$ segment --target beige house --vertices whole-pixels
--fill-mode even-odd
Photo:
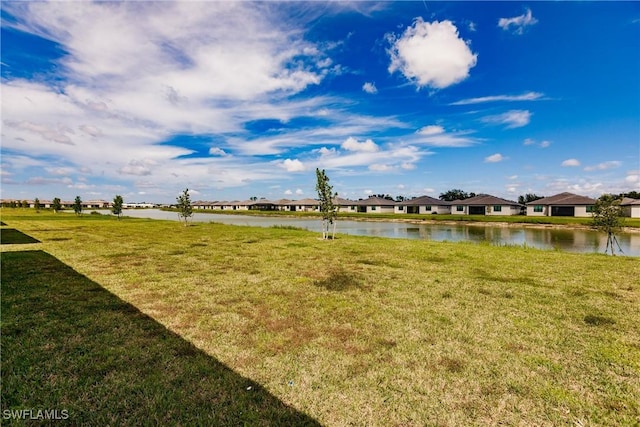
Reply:
[[[521,214],[523,206],[516,202],[485,194],[481,194],[464,200],[456,200],[451,202],[451,214],[458,215],[485,215],[506,216],[517,215]]]
[[[593,207],[595,200],[591,198],[567,192],[563,192],[555,195],[527,203],[527,216],[561,216],[584,217],[588,217],[592,216]]]
[[[433,198],[427,195],[396,203],[394,211],[395,213],[418,214],[451,214],[451,203],[449,202]]]
[[[353,202],[357,208],[357,212],[363,213],[386,214],[395,212],[395,208],[396,202],[392,200],[385,199],[377,197],[370,197],[367,199],[359,200]]]
[[[628,217],[635,218],[640,218],[640,199],[634,199],[626,197],[622,199],[620,205],[623,210],[624,215]]]

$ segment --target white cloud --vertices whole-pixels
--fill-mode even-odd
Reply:
[[[637,173],[628,173],[626,177],[625,178],[625,182],[633,184],[634,183],[640,183],[640,173],[636,172]]]
[[[346,150],[350,151],[361,152],[368,152],[370,153],[379,151],[379,147],[370,139],[368,139],[363,142],[358,142],[354,137],[350,137],[342,143],[341,147]]]
[[[522,15],[510,18],[500,18],[497,25],[506,31],[512,30],[514,34],[521,35],[523,34],[526,28],[537,23],[537,19],[532,16],[531,10],[527,8],[526,12]]]
[[[300,195],[304,194],[303,190],[298,188],[299,189],[296,189],[295,193],[296,195]]]
[[[464,99],[450,104],[451,105],[467,105],[483,103],[496,102],[505,102],[528,101],[534,101],[542,99],[544,95],[542,93],[534,92],[528,92],[521,95],[498,95],[481,97]]]
[[[305,166],[300,160],[296,159],[287,159],[280,163],[280,166],[289,172],[301,172],[306,170]]]
[[[211,147],[209,150],[209,154],[215,156],[219,156],[223,157],[229,155],[224,150],[218,147]]]
[[[373,164],[369,166],[369,170],[379,172],[386,172],[394,170],[394,169],[391,165],[385,164]]]
[[[294,193],[289,189],[288,189],[283,193],[286,195],[291,195]]]
[[[581,165],[580,161],[574,158],[572,158],[570,159],[564,160],[561,164],[561,166],[568,167],[576,167]]]
[[[376,94],[378,91],[375,85],[375,83],[371,82],[365,82],[362,88],[363,91],[370,94]]]
[[[546,140],[543,141],[539,143],[541,144],[539,144],[541,148],[548,148],[551,144],[551,142]]]
[[[477,55],[472,52],[467,42],[460,38],[457,28],[452,22],[447,20],[440,22],[424,22],[421,18],[417,18],[412,25],[407,28],[400,38],[393,36],[388,37],[393,44],[389,50],[391,63],[388,69],[390,73],[398,71],[415,84],[418,88],[427,87],[442,89],[465,80],[469,75],[469,70],[476,65]]]
[[[429,125],[419,129],[416,133],[417,137],[415,139],[416,143],[437,147],[466,147],[477,144],[480,140],[476,138],[469,136],[471,132],[467,131],[457,132],[447,132],[441,125]]]
[[[529,125],[532,113],[527,110],[511,110],[502,114],[483,117],[482,121],[486,123],[500,125],[506,125],[506,128],[517,128]]]
[[[429,125],[424,127],[417,131],[418,134],[427,136],[434,135],[442,134],[446,131],[445,130],[442,126],[436,125]]]
[[[535,143],[534,139],[528,138],[524,140],[523,145],[527,146],[530,145],[534,145]]]
[[[497,153],[484,158],[486,159],[483,160],[488,163],[495,163],[500,162],[506,159],[507,158],[502,155],[503,154]]]
[[[605,161],[607,162],[598,163],[600,164],[585,167],[584,170],[587,171],[606,170],[616,168],[620,166],[621,165],[621,161]]]

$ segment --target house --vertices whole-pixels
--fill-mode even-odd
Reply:
[[[567,192],[563,192],[558,194],[533,201],[526,204],[527,208],[527,216],[561,216],[584,217],[591,217],[595,200],[591,198]]]
[[[360,200],[354,202],[355,206],[357,206],[357,211],[360,213],[394,213],[395,209],[396,202],[392,200],[385,199],[377,197],[369,197],[368,199]]]
[[[311,212],[319,210],[319,201],[312,199],[309,198],[293,201],[292,200],[292,205],[290,205],[292,211]]]
[[[489,215],[504,216],[517,215],[521,214],[522,206],[516,202],[504,199],[494,196],[486,194],[481,194],[470,198],[462,200],[456,200],[451,202],[451,214],[458,215]]]
[[[626,197],[622,199],[620,205],[623,210],[623,215],[627,217],[636,218],[640,218],[640,199],[634,199]]]
[[[338,197],[336,197],[333,201],[334,205],[338,206],[340,212],[354,213],[358,212],[358,206],[356,201],[348,200],[350,199],[345,199]]]
[[[425,196],[418,197],[400,202],[396,203],[395,208],[395,213],[420,214],[451,214],[451,203],[443,200],[433,198],[425,195]]]

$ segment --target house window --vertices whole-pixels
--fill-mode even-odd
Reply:
[[[543,211],[543,206],[541,205],[535,205],[533,211],[537,213],[542,213]]]
[[[371,211],[375,211],[376,210],[376,206],[372,206],[371,209]]]
[[[493,206],[493,211],[496,212],[501,212],[502,210],[502,206],[500,205],[495,205],[497,206]]]
[[[432,209],[432,207],[428,205],[426,207],[425,205],[425,210],[427,211],[431,211]]]
[[[398,210],[403,211],[404,210],[404,206],[398,206]]]
[[[462,206],[458,205],[457,207],[456,205],[456,211],[459,212],[463,212],[464,210],[464,206]]]
[[[593,205],[590,205],[586,206],[586,212],[589,213],[593,213],[594,209],[594,206]]]

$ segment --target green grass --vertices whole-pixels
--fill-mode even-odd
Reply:
[[[284,404],[254,381],[240,375],[157,322],[52,256],[41,251],[2,253],[3,276],[2,297],[2,411],[26,409],[57,411],[59,417],[65,414],[72,425],[240,425],[244,423],[262,425],[319,425],[313,419]]]
[[[219,362],[279,400],[273,405],[294,417],[305,414],[325,425],[629,425],[640,423],[640,284],[640,262],[635,258],[471,244],[373,238],[339,235],[335,241],[321,241],[318,233],[278,228],[257,228],[198,223],[186,228],[176,222],[94,216],[13,213],[3,212],[3,221],[39,239],[43,249],[107,294],[126,302],[132,311],[169,331],[186,346],[193,344],[209,363]],[[104,332],[86,352],[63,352],[55,364],[37,368],[40,359],[19,362],[29,352],[47,352],[64,344],[55,340],[56,326],[38,311],[65,298],[65,285],[44,297],[27,299],[35,328],[42,321],[38,335],[50,334],[42,341],[8,341],[5,322],[21,323],[9,311],[15,303],[5,301],[6,265],[3,253],[3,391],[3,407],[42,407],[63,401],[80,414],[85,410],[95,412],[93,420],[121,424],[118,382],[106,383],[100,395],[112,404],[92,408],[92,374],[81,369],[90,353],[94,366],[110,365],[109,339],[140,340],[129,326],[113,333],[117,321],[104,321],[98,311],[94,325],[88,315],[81,327]],[[163,374],[146,378],[145,363],[136,362],[128,373],[138,393],[149,396],[139,413],[150,413],[165,401],[154,390],[168,389]],[[34,384],[8,387],[7,383],[18,383],[24,371],[6,367],[23,363],[23,370],[36,369]],[[21,274],[11,273],[11,281],[23,283],[38,264],[21,260]],[[43,378],[58,375],[46,393],[26,393]],[[143,357],[145,350],[124,347],[120,356]],[[173,388],[185,388],[185,395],[196,393],[187,380]],[[70,312],[83,298],[75,297],[64,312]],[[80,370],[71,384],[66,378],[76,369]],[[155,338],[160,330],[153,329],[145,339]],[[248,402],[241,401],[228,415],[233,413]],[[184,358],[179,354],[170,359],[177,363]]]

